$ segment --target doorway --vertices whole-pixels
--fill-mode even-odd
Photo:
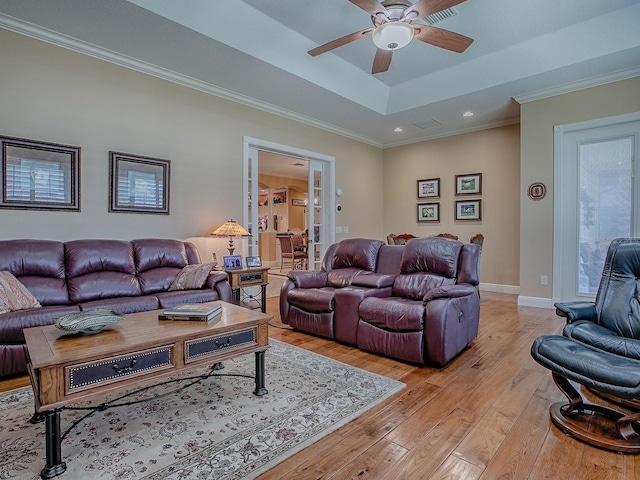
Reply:
[[[589,301],[595,298],[602,273],[606,252],[610,243],[614,238],[640,235],[640,173],[636,160],[640,155],[640,113],[638,113],[555,127],[554,139],[554,158],[555,162],[554,183],[554,271],[553,294],[555,301]]]
[[[247,254],[255,256],[268,251],[268,262],[273,262],[278,253],[275,248],[277,234],[287,232],[294,228],[307,231],[307,258],[305,263],[310,270],[319,269],[326,248],[335,241],[335,217],[334,212],[335,200],[332,194],[335,183],[335,158],[329,156],[267,141],[245,137],[244,142],[243,169],[243,221],[250,233]],[[269,174],[281,172],[280,177],[286,178],[290,175],[291,179],[279,186],[277,175],[263,175],[262,186],[260,180],[260,165],[277,159],[281,163],[278,168],[270,169]],[[306,174],[306,178],[294,169],[304,167]],[[295,173],[284,174],[288,170]]]

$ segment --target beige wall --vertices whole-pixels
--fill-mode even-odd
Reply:
[[[552,272],[553,260],[553,192],[562,186],[554,186],[553,179],[553,128],[558,125],[562,125],[640,111],[640,76],[631,79],[523,104],[521,108],[521,130],[520,231],[521,245],[520,266],[520,295],[529,299],[542,298],[551,299],[553,284]],[[527,187],[534,182],[544,182],[548,187],[548,196],[540,201],[530,201],[527,196]],[[549,276],[549,286],[540,286],[540,278],[543,274]],[[523,303],[533,303],[526,300]]]
[[[553,203],[553,126],[636,111],[640,111],[640,77],[522,105],[522,124],[482,131],[385,150],[196,91],[0,29],[0,135],[82,146],[81,183],[81,213],[0,209],[0,238],[48,238],[52,239],[166,237],[195,239],[201,249],[225,253],[225,241],[213,239],[207,234],[230,217],[241,218],[242,149],[244,136],[336,157],[336,186],[345,193],[337,200],[344,208],[336,217],[336,227],[349,227],[349,233],[336,235],[337,240],[349,237],[385,238],[387,233],[407,232],[422,236],[447,231],[466,239],[478,232],[486,236],[482,259],[481,282],[500,286],[520,285],[521,296],[551,299],[552,285]],[[171,216],[108,213],[108,152],[112,150],[171,160]],[[482,222],[454,222],[454,174],[483,172]],[[441,221],[436,225],[416,223],[416,180],[441,177]],[[528,184],[542,180],[550,188],[546,199],[535,203],[525,196]],[[550,286],[539,286],[540,275],[549,275]]]
[[[382,238],[382,217],[363,216],[361,212],[382,210],[382,150],[335,134],[123,68],[0,29],[0,135],[81,146],[81,212],[47,212],[28,210],[0,210],[0,238],[40,238],[64,240],[80,238],[137,238],[142,237],[200,238],[199,247],[224,253],[224,240],[212,240],[207,234],[229,218],[242,219],[241,199],[243,135],[335,157],[337,182],[349,177],[349,186],[343,184],[345,209],[339,220],[350,225],[350,236]],[[171,160],[171,215],[108,213],[108,155],[111,150]]]
[[[475,233],[482,233],[485,237],[481,261],[481,282],[490,289],[501,289],[495,286],[517,286],[519,279],[519,177],[520,173],[519,156],[519,125],[512,125],[388,149],[384,152],[384,219],[385,233],[411,233],[417,236],[427,236],[444,232],[453,233],[466,243]],[[440,203],[440,222],[426,223],[417,223],[417,179],[440,178],[440,198],[432,201]],[[482,194],[477,196],[455,197],[455,175],[482,173]],[[454,221],[455,200],[481,198],[481,221]]]

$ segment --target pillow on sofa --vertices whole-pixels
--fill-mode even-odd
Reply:
[[[0,271],[0,313],[4,313],[31,308],[37,308],[41,307],[39,302],[19,280],[8,271]]]
[[[210,262],[212,263],[186,265],[177,276],[168,290],[168,291],[191,289],[199,289],[204,285],[213,268],[217,265],[217,262]]]

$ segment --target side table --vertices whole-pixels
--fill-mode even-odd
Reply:
[[[266,287],[268,283],[268,267],[259,267],[255,268],[250,268],[235,270],[226,270],[231,287],[234,302],[239,305],[241,300],[241,292],[243,288],[257,286],[261,286],[261,291],[259,295],[261,308],[262,313],[266,313]],[[255,299],[257,297],[249,295],[249,298]]]

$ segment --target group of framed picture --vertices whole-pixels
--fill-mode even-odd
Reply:
[[[227,256],[223,256],[223,264],[225,270],[238,270],[242,269],[242,255],[229,255]],[[262,267],[261,256],[247,256],[245,259],[247,268],[255,268]]]
[[[426,203],[431,199],[435,199],[440,198],[440,178],[434,178],[430,179],[417,180],[417,197],[425,203],[417,203],[417,220],[419,223],[426,222],[436,222],[440,221],[440,202],[434,202]],[[455,196],[477,195],[481,195],[482,181],[482,173],[475,173],[473,174],[464,174],[455,176]],[[481,199],[474,199],[472,200],[455,200],[455,221],[477,221],[481,220]]]
[[[80,187],[81,147],[17,138],[0,136],[0,168],[2,191],[0,197],[0,208],[71,211],[80,211]],[[169,214],[170,161],[137,155],[111,151],[109,155],[109,212]]]

